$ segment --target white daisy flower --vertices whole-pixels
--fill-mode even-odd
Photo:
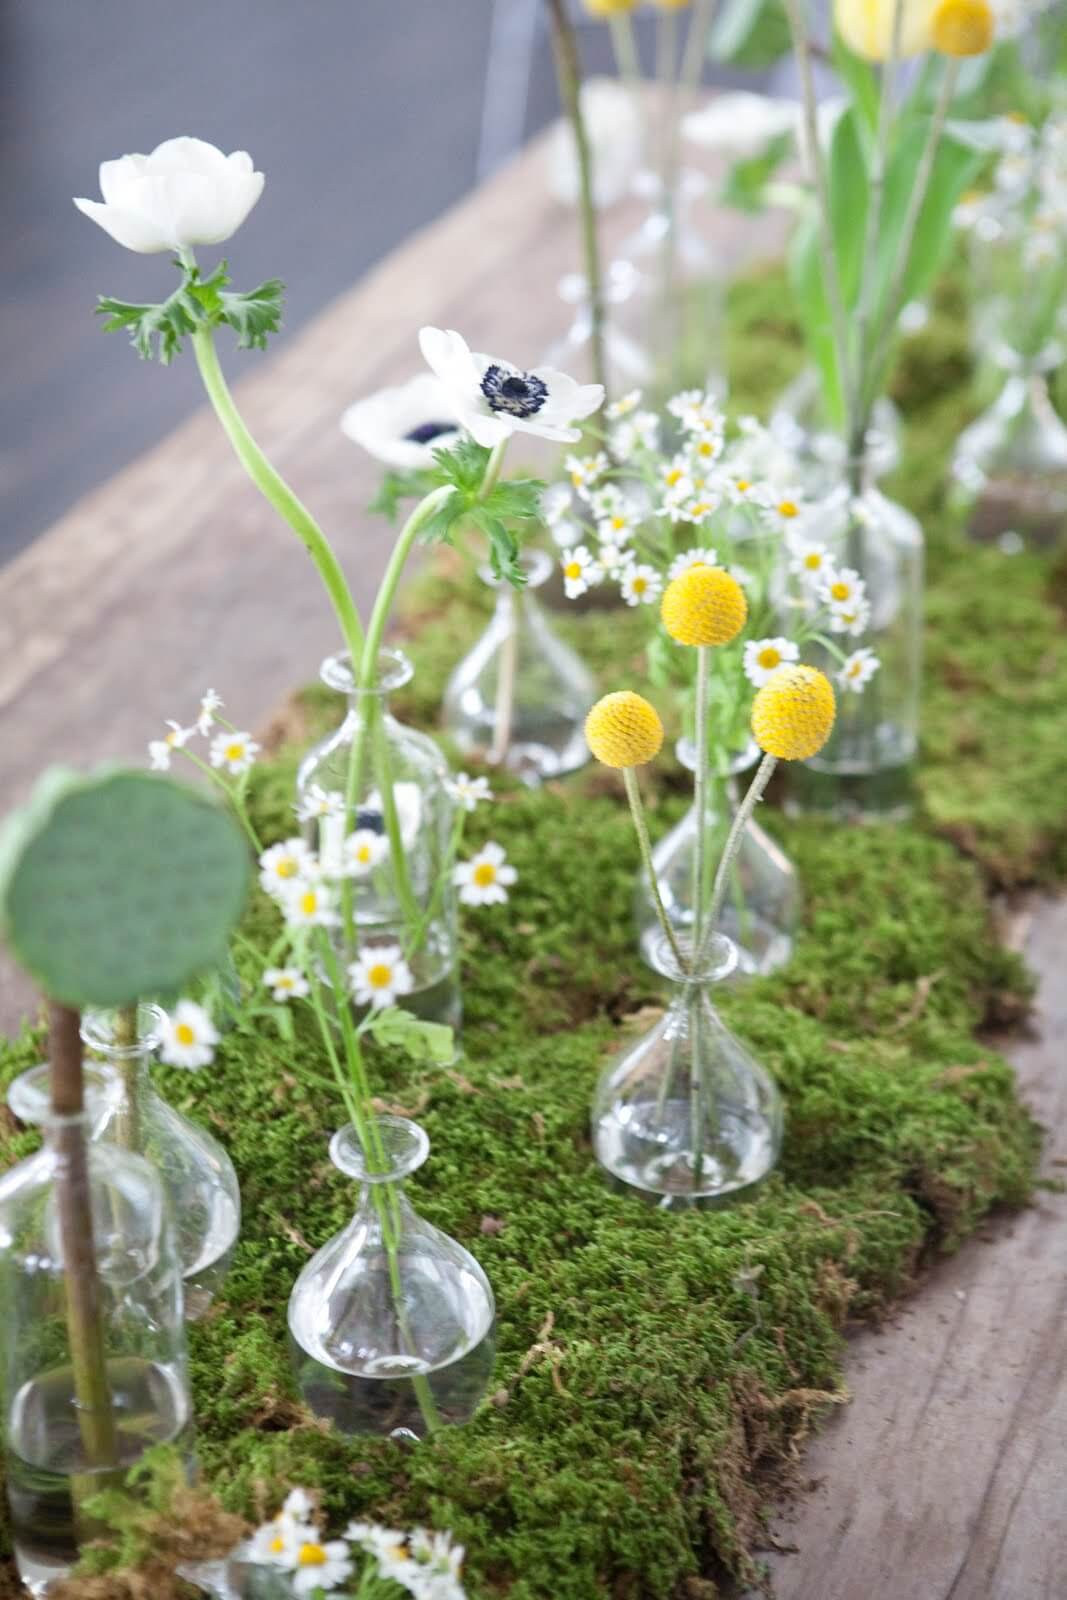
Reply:
[[[347,966],[354,999],[360,1005],[369,1005],[376,1009],[396,1004],[397,997],[411,992],[414,987],[413,975],[399,944],[363,947],[356,961]]]
[[[276,898],[285,896],[296,880],[315,876],[317,868],[316,858],[302,839],[295,837],[267,848],[259,857],[259,881],[265,891]]]
[[[548,487],[541,496],[540,508],[542,517],[547,527],[553,529],[570,517],[573,507],[573,499],[571,490],[566,484],[558,483]]]
[[[461,1569],[465,1552],[462,1546],[452,1544],[452,1535],[448,1532],[429,1532],[417,1527],[412,1533],[409,1540],[412,1557],[422,1573],[421,1591],[428,1600],[463,1600],[464,1592],[460,1583]]]
[[[627,604],[632,607],[642,604],[652,604],[659,598],[663,585],[662,577],[649,564],[632,564],[625,569],[621,579],[621,593]]]
[[[341,875],[353,878],[361,878],[369,875],[389,854],[388,837],[371,828],[358,828],[343,839]]]
[[[660,514],[667,517],[673,525],[688,520],[687,510],[694,497],[694,486],[688,478],[683,478],[674,486],[668,489],[660,507]]]
[[[332,817],[343,817],[345,810],[345,798],[340,790],[326,790],[320,785],[312,783],[300,798],[295,809],[298,820],[309,821]]]
[[[344,1536],[374,1558],[381,1578],[397,1583],[421,1600],[435,1600],[435,1591],[422,1588],[421,1583],[425,1571],[417,1566],[412,1558],[407,1535],[402,1532],[379,1525],[353,1521],[346,1530]]]
[[[257,1528],[249,1542],[248,1552],[254,1564],[286,1568],[290,1566],[295,1553],[294,1528],[290,1520],[280,1514],[277,1518]]]
[[[718,495],[705,488],[683,504],[681,520],[697,525],[704,523],[721,507],[721,501]]]
[[[862,598],[840,604],[835,603],[830,606],[829,624],[830,632],[841,633],[854,637],[862,635],[866,630],[870,620],[871,608],[867,601]]]
[[[282,1511],[279,1515],[305,1525],[316,1509],[316,1501],[308,1491],[297,1486],[289,1492],[283,1504]]]
[[[617,425],[611,432],[611,448],[617,460],[628,461],[637,451],[654,451],[658,444],[659,419],[653,412],[640,412]]]
[[[488,779],[484,776],[472,777],[463,771],[447,781],[447,789],[452,798],[468,813],[473,812],[481,801],[491,801],[494,797]]]
[[[284,1002],[294,998],[304,998],[309,994],[310,988],[309,982],[300,970],[294,967],[277,968],[273,967],[264,970],[262,982],[272,993],[272,998],[277,1002]]]
[[[469,861],[458,863],[453,870],[453,881],[458,890],[461,903],[475,906],[506,902],[508,898],[507,889],[517,881],[517,870],[506,863],[506,851],[496,842],[489,842]]]
[[[765,503],[767,496],[767,489],[754,474],[747,473],[744,469],[734,468],[726,472],[722,480],[727,498],[734,504],[752,503],[758,506]]]
[[[841,568],[835,570],[827,575],[819,591],[821,598],[831,605],[850,607],[865,598],[865,583],[854,569]]]
[[[880,662],[872,649],[863,647],[848,655],[837,675],[837,680],[843,689],[857,693],[861,693],[880,666]]]
[[[180,999],[172,1012],[164,1012],[160,1027],[160,1059],[165,1063],[182,1068],[195,1069],[209,1065],[214,1058],[214,1047],[219,1041],[220,1036],[208,1013],[202,1006],[188,999]]]
[[[214,738],[210,747],[210,758],[212,766],[218,768],[224,767],[231,775],[238,776],[250,770],[261,747],[247,732],[237,731],[229,732],[223,731]]]
[[[472,353],[464,339],[456,331],[425,327],[419,333],[420,348],[427,363],[445,387],[455,415],[479,445],[490,449],[519,431],[561,443],[576,442],[582,435],[574,423],[592,415],[603,403],[604,391],[601,385],[581,385],[564,373],[548,367],[528,372],[490,356]]]
[[[620,577],[622,573],[633,560],[633,552],[626,545],[606,539],[598,545],[597,556],[597,564],[605,576],[614,580]]]
[[[316,879],[304,876],[294,881],[284,898],[283,912],[286,923],[290,928],[325,927],[338,926],[340,919],[335,908],[335,895],[333,889]]]
[[[768,521],[785,532],[795,531],[799,524],[803,510],[803,492],[797,488],[787,488],[782,490],[768,490],[762,508]]]
[[[584,544],[562,552],[561,563],[566,598],[576,599],[599,582],[602,576],[601,570],[592,554]]]
[[[598,540],[623,544],[633,537],[638,525],[636,511],[621,504],[609,515],[601,518],[597,521],[596,530]]]
[[[615,483],[609,481],[598,485],[583,493],[583,498],[588,505],[594,521],[598,521],[613,515],[626,505],[626,498],[621,488]]]
[[[820,592],[828,577],[832,574],[833,566],[831,555],[827,547],[816,542],[798,539],[790,541],[790,569],[807,586]]]
[[[709,547],[699,547],[685,551],[678,555],[671,564],[668,570],[668,579],[672,581],[697,566],[715,566],[717,562],[717,554],[715,550]]]
[[[357,401],[345,410],[340,419],[341,431],[375,459],[402,471],[434,467],[434,451],[451,447],[461,435],[462,427],[448,389],[440,379],[431,373],[421,373],[401,385],[382,389]]]
[[[696,435],[722,435],[725,431],[725,416],[713,396],[702,391],[696,400],[676,414],[683,430]]]
[[[184,728],[175,721],[168,719],[167,724],[169,731],[162,739],[149,741],[148,748],[151,771],[166,771],[170,769],[172,752],[177,749],[182,749],[196,730],[195,728]]]
[[[637,410],[642,398],[642,390],[634,389],[619,399],[609,404],[605,412],[606,417],[611,420],[621,420]]]
[[[224,703],[222,699],[213,689],[209,688],[201,698],[196,726],[198,731],[202,736],[206,736],[216,721],[216,712],[222,708]]]
[[[692,389],[677,393],[666,402],[666,409],[671,415],[680,420],[686,413],[702,403],[705,393],[700,389]]]
[[[688,454],[698,471],[706,471],[720,459],[725,448],[725,439],[721,433],[707,432],[695,436],[690,443]]]
[[[291,1564],[290,1582],[295,1596],[311,1595],[316,1590],[327,1592],[347,1580],[353,1574],[354,1566],[347,1544],[342,1540],[320,1542],[320,1536],[314,1528],[306,1527],[294,1542],[294,1558]]]
[[[684,484],[689,484],[691,477],[691,460],[685,453],[677,453],[667,461],[660,463],[659,476],[663,488],[668,492],[677,490]]]
[[[785,663],[791,663],[799,660],[799,648],[794,642],[780,636],[747,642],[744,647],[743,658],[743,669],[750,682],[758,688],[763,686],[775,670]]]
[[[589,499],[588,492],[596,486],[599,479],[609,466],[608,458],[604,452],[597,452],[584,458],[570,453],[565,459],[565,466],[569,474],[572,487],[584,498]],[[619,493],[616,486],[612,485],[610,487]]]

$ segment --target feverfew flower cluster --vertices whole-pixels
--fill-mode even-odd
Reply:
[[[148,752],[151,771],[169,771],[175,751],[185,751],[190,741],[197,735],[210,739],[208,758],[211,767],[234,777],[241,777],[251,769],[261,748],[248,732],[239,730],[219,715],[223,702],[213,689],[207,689],[201,699],[196,718],[187,727],[173,720],[166,721],[167,733],[148,742]]]
[[[973,235],[977,243],[976,260],[980,260],[983,279],[988,279],[998,260],[1006,264],[1005,281],[997,286],[1024,320],[1046,301],[1056,300],[1067,271],[1067,113],[1052,114],[1039,129],[1012,115],[994,119],[999,153],[988,191],[966,193],[952,215],[957,226]],[[1059,307],[1050,304],[1049,312],[1054,316]]]
[[[241,1554],[250,1562],[284,1574],[294,1596],[335,1595],[362,1593],[368,1579],[378,1578],[394,1582],[417,1600],[466,1600],[461,1577],[464,1548],[453,1544],[451,1533],[415,1529],[408,1533],[371,1523],[352,1522],[341,1539],[327,1539],[318,1525],[313,1498],[301,1488],[290,1492],[279,1514],[257,1530]]]

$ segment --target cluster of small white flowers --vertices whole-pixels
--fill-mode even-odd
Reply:
[[[169,771],[174,751],[183,750],[194,736],[210,737],[214,728],[219,728],[211,739],[209,754],[211,766],[225,770],[235,776],[240,776],[251,768],[261,748],[249,733],[237,730],[225,722],[220,728],[218,714],[224,703],[213,689],[207,689],[202,697],[196,717],[190,725],[184,725],[171,719],[166,722],[167,732],[161,738],[150,740],[147,747],[151,771]]]
[[[315,1503],[307,1492],[298,1488],[289,1494],[277,1516],[256,1530],[246,1550],[249,1562],[284,1572],[296,1596],[335,1592],[356,1575],[356,1550],[373,1561],[380,1579],[394,1581],[417,1600],[466,1600],[461,1578],[464,1549],[453,1544],[451,1534],[415,1528],[410,1534],[367,1522],[352,1522],[340,1539],[326,1540],[315,1521]]]
[[[1028,273],[1061,264],[1067,244],[1067,114],[1052,114],[1039,130],[1011,115],[996,119],[997,141],[1000,151],[989,191],[965,194],[956,207],[952,217],[958,227],[973,232],[983,243],[1006,239],[1019,244],[1022,268]]]

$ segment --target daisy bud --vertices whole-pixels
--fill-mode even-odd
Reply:
[[[696,565],[676,578],[668,585],[661,604],[661,618],[667,631],[677,642],[691,646],[724,645],[736,637],[744,625],[747,615],[747,601],[738,581],[722,568]]]
[[[661,748],[664,740],[664,729],[660,718],[654,707],[641,696],[631,691],[618,691],[605,696],[590,710],[584,726],[588,745],[595,758],[608,767],[627,768],[646,763],[654,758]]]
[[[989,49],[995,38],[995,18],[988,0],[943,0],[935,9],[931,21],[931,37],[934,48],[944,54],[958,58],[980,55]]]
[[[752,707],[751,726],[754,737],[765,752],[783,760],[804,760],[816,754],[829,738],[835,719],[835,696],[830,682],[822,672],[808,665],[790,664],[778,668],[756,695]]]

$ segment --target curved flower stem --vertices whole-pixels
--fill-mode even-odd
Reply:
[[[180,753],[200,770],[215,784],[220,788],[230,802],[232,809],[245,832],[257,857],[262,853],[263,846],[251,821],[241,795],[225,781],[221,774],[188,749],[183,747]]]
[[[622,769],[627,796],[637,836],[642,862],[649,882],[651,895],[658,920],[679,969],[682,973],[687,973],[689,969],[663,904],[652,858],[650,842],[634,768],[627,767]]]
[[[705,892],[705,866],[707,837],[708,715],[710,647],[698,645],[695,708],[695,747],[694,800],[697,818],[693,874],[693,952],[700,950],[704,926]]]
[[[236,406],[221,369],[211,329],[199,328],[191,336],[195,357],[208,396],[239,460],[257,488],[292,528],[312,557],[335,611],[346,643],[355,661],[362,649],[363,633],[356,606],[339,562],[327,538],[306,508],[269,462],[247,428]]]
[[[712,935],[719,917],[732,865],[738,851],[744,831],[777,765],[777,757],[765,754],[737,811],[725,843],[714,881],[704,940],[705,946]],[[703,946],[695,954],[694,964],[698,971],[704,951]]]

